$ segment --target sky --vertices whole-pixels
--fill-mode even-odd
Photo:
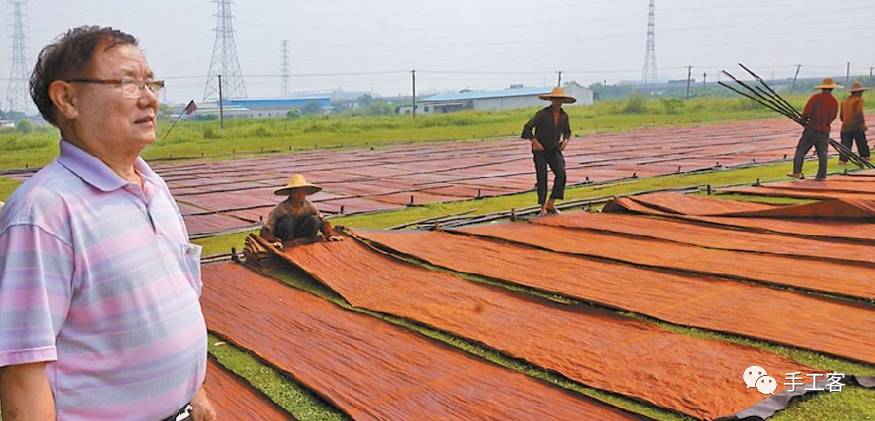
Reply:
[[[417,95],[463,89],[503,89],[514,83],[529,86],[553,86],[561,69],[563,81],[574,80],[583,84],[642,79],[648,12],[648,0],[326,0],[304,1],[278,0],[238,0],[232,4],[237,52],[249,97],[277,97],[281,91],[281,42],[288,39],[291,92],[336,89],[373,92],[386,97],[411,94],[411,70],[416,69]],[[767,77],[791,77],[801,63],[800,77],[844,76],[847,61],[853,74],[868,74],[875,61],[875,3],[871,0],[838,0],[830,2],[803,0],[655,0],[655,41],[659,80],[684,79],[690,64],[694,80],[717,80],[719,69],[735,69],[740,61]],[[206,0],[30,0],[25,3],[28,69],[42,47],[68,28],[86,24],[112,26],[137,36],[158,78],[167,79],[165,102],[176,103],[203,98],[215,39],[216,3]],[[12,53],[12,4],[3,1],[6,37],[0,37],[0,95],[6,96]]]

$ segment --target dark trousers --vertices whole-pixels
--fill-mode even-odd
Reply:
[[[298,238],[315,238],[321,225],[320,219],[314,215],[305,217],[297,218],[289,216],[283,218],[276,224],[274,236],[283,241],[289,241]]]
[[[566,174],[564,157],[559,149],[555,148],[538,151],[533,151],[533,158],[536,172],[537,182],[538,203],[542,205],[546,203],[547,189],[547,166],[554,175],[554,182],[550,198],[553,199],[564,199],[564,193],[566,182]]]
[[[841,143],[850,149],[852,149],[853,143],[856,142],[859,156],[865,158],[870,157],[870,151],[864,130],[854,130],[856,131],[841,132]],[[840,154],[840,160],[845,162],[849,159],[847,156]]]
[[[818,159],[818,165],[817,178],[825,178],[827,173],[828,146],[829,144],[829,133],[806,128],[799,140],[795,153],[793,163],[793,173],[801,173],[805,156],[813,146],[815,148]]]

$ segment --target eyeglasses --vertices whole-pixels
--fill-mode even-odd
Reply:
[[[70,83],[85,83],[100,84],[115,85],[120,88],[125,97],[133,99],[141,98],[143,90],[147,89],[156,96],[165,85],[165,81],[161,80],[148,80],[126,79],[70,79],[64,81]]]

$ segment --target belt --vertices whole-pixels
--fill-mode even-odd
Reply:
[[[193,407],[189,404],[187,404],[177,411],[172,415],[161,420],[162,421],[180,421],[193,419],[192,418],[191,412]]]

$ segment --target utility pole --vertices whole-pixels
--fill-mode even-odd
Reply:
[[[801,64],[797,64],[797,66],[793,79],[790,90],[791,95],[792,94],[795,88],[795,84],[800,71],[802,65]]]
[[[686,86],[686,99],[689,100],[690,96],[691,71],[692,67],[692,66],[688,64],[688,74]]]
[[[220,128],[222,131],[224,127],[223,120],[224,122],[223,113],[223,97],[222,78],[222,74],[217,75],[218,79],[218,92],[219,100],[220,122]]]
[[[703,74],[703,90],[707,88],[707,72],[706,72],[704,73]]]
[[[416,115],[416,86],[415,69],[411,70],[412,84],[412,118],[415,119]]]
[[[869,79],[871,80],[873,77],[873,67],[870,67],[869,70]]]
[[[557,87],[560,87],[562,82],[562,71],[557,71],[558,75]]]
[[[847,62],[846,69],[846,84],[850,83],[850,62]]]

